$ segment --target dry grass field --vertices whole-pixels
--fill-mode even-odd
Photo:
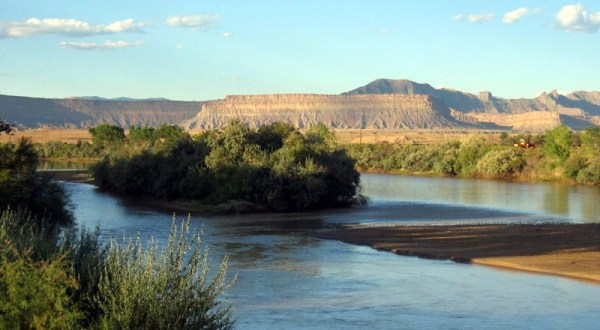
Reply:
[[[40,128],[40,129],[18,130],[12,135],[0,134],[0,143],[14,142],[18,142],[21,138],[25,138],[29,139],[33,142],[45,143],[51,141],[60,141],[68,143],[77,143],[77,141],[91,141],[91,136],[87,130],[69,129],[56,129]]]
[[[334,129],[337,142],[344,144],[372,144],[385,142],[390,143],[430,144],[453,140],[460,140],[471,134],[484,134],[492,139],[499,137],[499,131],[462,130],[432,130],[428,129],[416,130],[390,129]]]
[[[339,143],[346,144],[370,144],[386,142],[389,143],[403,143],[428,144],[452,140],[460,140],[470,134],[484,134],[491,139],[495,139],[499,135],[499,131],[461,130],[429,130],[425,129],[421,130],[385,129],[334,129],[336,139]],[[27,138],[33,141],[42,143],[52,141],[61,141],[67,143],[77,143],[77,141],[91,141],[91,136],[87,130],[67,129],[55,129],[41,128],[27,130],[17,131],[14,135],[10,136],[4,134],[0,135],[0,143],[13,142],[19,141],[23,137]]]

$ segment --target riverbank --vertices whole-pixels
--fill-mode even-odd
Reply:
[[[568,277],[600,283],[600,224],[496,224],[488,225],[405,226],[381,227],[349,227],[318,234],[319,238],[340,240],[347,243],[367,245],[379,250],[389,251],[396,254],[426,258],[452,260],[458,262],[478,264],[516,270]]]

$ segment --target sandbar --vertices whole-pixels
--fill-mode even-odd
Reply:
[[[435,259],[446,259],[464,263],[470,263],[572,278],[600,283],[600,224],[544,223],[546,224],[510,224],[464,225],[398,226],[375,227],[371,226],[350,226],[319,233],[319,238],[340,240],[347,243],[364,245],[401,255]]]

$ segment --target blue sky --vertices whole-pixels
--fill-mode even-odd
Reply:
[[[162,97],[178,100],[204,100],[221,98],[231,94],[306,93],[339,94],[379,78],[408,79],[438,87],[448,87],[471,93],[487,90],[502,98],[534,97],[542,92],[556,89],[564,93],[579,90],[600,90],[600,1],[468,1],[348,0],[344,1],[302,0],[259,1],[253,0],[136,1],[124,0],[86,1],[0,0],[0,94],[58,98],[74,96],[130,97],[139,98]]]

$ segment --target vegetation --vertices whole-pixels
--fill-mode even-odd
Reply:
[[[68,207],[68,198],[60,186],[36,172],[37,156],[30,142],[23,141],[18,145],[0,145],[0,329],[97,329],[151,329],[195,328],[224,329],[233,327],[230,309],[221,305],[220,297],[233,282],[226,283],[226,259],[222,262],[219,271],[209,280],[208,258],[207,251],[200,248],[201,241],[199,235],[189,233],[189,219],[177,230],[174,221],[166,250],[159,250],[155,242],[143,248],[140,241],[119,244],[113,241],[107,248],[99,240],[99,231],[77,230],[72,226],[73,220]]]
[[[99,145],[109,143],[113,143],[124,140],[125,136],[123,128],[117,126],[106,124],[102,124],[98,126],[88,130],[92,136],[93,143]]]
[[[559,126],[542,135],[500,134],[499,139],[500,143],[489,141],[482,135],[472,135],[461,141],[450,141],[438,144],[426,145],[397,144],[351,145],[347,146],[350,155],[357,160],[357,165],[361,170],[392,172],[466,176],[536,180],[571,180],[583,184],[600,184],[600,128],[592,127],[582,132],[572,132],[565,126]],[[526,149],[517,147],[521,140],[528,142],[531,147]]]
[[[160,144],[134,152],[135,148],[105,157],[92,168],[98,186],[119,193],[165,199],[180,199],[197,200],[204,204],[216,205],[235,200],[242,200],[274,210],[300,210],[310,208],[353,205],[364,201],[358,193],[359,175],[355,168],[355,162],[344,150],[335,145],[332,133],[323,125],[312,126],[304,135],[288,124],[276,123],[254,130],[245,126],[239,121],[234,120],[222,131],[206,131],[192,140],[187,134],[171,134]],[[148,143],[155,135],[151,129],[137,131],[134,136],[138,142],[146,138]]]
[[[227,329],[233,326],[229,308],[222,308],[218,299],[236,280],[226,283],[227,258],[223,259],[219,270],[212,280],[208,280],[208,250],[201,250],[201,237],[196,234],[189,236],[189,217],[178,230],[174,220],[166,248],[160,251],[157,242],[151,242],[144,248],[139,238],[118,244],[115,240],[111,241],[105,269],[101,278],[97,300],[103,313],[101,320],[102,327],[109,329],[197,329],[206,328]]]
[[[38,156],[31,143],[23,139],[18,145],[10,144],[0,145],[0,212],[10,207],[14,209],[22,208],[30,211],[32,216],[47,221],[49,225],[67,225],[72,223],[73,219],[70,209],[67,195],[60,185],[54,182],[47,176],[37,172],[38,162]]]

